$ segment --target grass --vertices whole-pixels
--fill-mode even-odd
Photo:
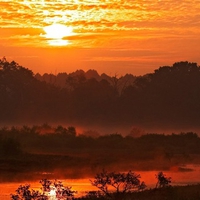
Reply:
[[[115,200],[200,200],[200,184],[196,185],[178,186],[170,186],[165,188],[155,189],[149,189],[141,192],[137,192],[122,194],[113,194],[112,197],[108,198],[103,196],[101,197],[89,196],[91,197],[84,197],[77,199],[80,200],[108,200],[106,199]]]

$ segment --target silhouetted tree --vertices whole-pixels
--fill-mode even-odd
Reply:
[[[85,83],[86,79],[85,74],[83,70],[77,70],[76,72],[69,74],[66,80],[66,84],[70,90],[73,90],[79,87],[84,83]]]
[[[0,61],[0,120],[10,122],[19,122],[27,120],[29,122],[37,122],[42,123],[44,119],[47,121],[61,121],[80,122],[84,124],[88,123],[97,125],[102,124],[117,125],[120,121],[120,125],[139,126],[147,125],[148,127],[157,125],[175,128],[182,126],[184,128],[193,127],[198,128],[200,120],[200,67],[195,63],[184,61],[175,63],[171,66],[164,66],[157,69],[152,73],[137,77],[128,74],[117,78],[117,75],[110,77],[104,74],[99,76],[97,72],[91,70],[85,73],[82,69],[73,73],[67,74],[62,74],[62,85],[65,78],[66,80],[66,87],[60,86],[50,80],[54,77],[57,82],[57,76],[45,74],[42,78],[38,75],[34,76],[32,71],[19,65],[14,61],[8,62],[4,57]],[[49,80],[42,81],[47,76]]]
[[[14,200],[48,200],[48,197],[46,195],[42,194],[38,191],[32,190],[30,190],[30,185],[20,185],[18,189],[16,190],[16,194],[11,194],[11,199]]]
[[[165,173],[164,175],[163,172],[158,172],[158,174],[156,176],[157,179],[156,188],[161,188],[169,186],[171,182],[171,177],[166,177]]]
[[[42,191],[45,192],[50,192],[51,188],[50,188],[52,183],[53,182],[47,179],[42,179],[41,181],[40,179],[40,183],[42,186]]]
[[[75,127],[71,126],[69,128],[68,126],[67,133],[67,134],[75,137],[77,133],[76,134],[76,130]]]
[[[71,187],[64,187],[61,181],[54,180],[56,181],[52,182],[52,181],[46,179],[42,179],[40,182],[42,185],[42,192],[37,191],[33,190],[30,189],[30,185],[20,185],[18,189],[16,190],[16,194],[11,194],[11,199],[14,200],[47,200],[53,196],[54,199],[61,200],[67,199],[68,200],[73,198],[76,191],[71,190]]]
[[[19,156],[22,152],[22,149],[20,144],[16,139],[12,138],[6,138],[2,139],[1,143],[2,143],[0,147],[0,155],[7,157],[15,157]]]
[[[61,181],[59,181],[55,180],[54,183],[53,182],[56,192],[56,198],[60,200],[63,199],[68,199],[66,200],[73,198],[73,197],[76,192],[77,191],[73,191],[71,188],[71,187],[68,186],[64,187]]]
[[[111,172],[107,172],[104,170],[100,173],[96,174],[95,179],[92,181],[91,182],[92,185],[96,187],[104,193],[105,195],[110,196],[111,196],[112,192],[108,190],[111,187],[116,190],[113,192],[119,193],[123,193],[141,190],[145,189],[146,186],[144,182],[141,183],[139,179],[141,178],[139,174],[136,174],[130,171],[126,173],[119,173]]]

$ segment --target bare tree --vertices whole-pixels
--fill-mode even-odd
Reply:
[[[140,181],[139,179],[141,178],[139,174],[136,174],[131,171],[130,171],[126,173],[121,173],[109,172],[109,173],[104,170],[102,172],[97,174],[94,179],[95,180],[91,181],[91,184],[96,187],[104,193],[105,195],[110,196],[112,195],[110,194],[114,192],[116,193],[123,193],[137,191],[145,189],[146,187],[145,183]],[[110,192],[109,190],[110,188]]]

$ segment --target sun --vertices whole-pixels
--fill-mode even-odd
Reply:
[[[46,34],[45,36],[46,38],[57,39],[62,39],[64,37],[69,36],[73,34],[73,30],[72,27],[68,27],[64,25],[60,24],[54,24],[47,26],[43,28]]]
[[[53,24],[48,26],[47,26],[43,28],[46,34],[44,36],[48,39],[48,43],[51,45],[55,46],[59,46],[68,45],[69,43],[68,41],[63,39],[65,37],[74,35],[72,27],[67,26],[60,24]]]

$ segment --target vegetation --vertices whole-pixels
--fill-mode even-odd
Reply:
[[[121,195],[120,200],[164,200],[162,199],[169,200],[199,200],[200,196],[200,185],[190,185],[186,186],[177,186],[161,188],[157,189],[157,188],[145,190],[140,192],[128,193]],[[109,199],[103,196],[96,197],[93,196],[89,197],[84,197],[78,199],[80,200],[106,200]],[[112,200],[116,200],[114,197]]]
[[[113,172],[106,172],[104,169],[101,173],[97,173],[94,180],[90,180],[91,184],[96,187],[99,191],[92,192],[92,191],[87,194],[84,198],[100,198],[119,199],[123,198],[123,196],[127,194],[131,194],[135,192],[143,191],[146,187],[145,183],[140,181],[140,175],[129,171],[127,173]],[[64,187],[61,181],[56,180],[53,182],[47,179],[42,179],[40,182],[42,186],[41,191],[30,190],[30,185],[20,185],[18,189],[16,190],[16,194],[11,194],[11,200],[44,200],[53,199],[62,200],[67,199],[65,200],[73,199],[76,192],[71,189],[71,187]],[[158,184],[161,188],[169,186],[170,178],[165,177],[163,173],[160,171],[156,177],[158,180]]]
[[[49,180],[45,179],[44,179],[40,181],[40,182],[42,186],[42,192],[33,190],[30,189],[30,185],[22,185],[16,190],[16,194],[11,194],[11,199],[14,200],[46,200],[51,199],[56,200],[68,200],[73,199],[74,195],[75,192],[76,194],[76,191],[71,190],[71,187],[64,187],[61,181],[58,181],[56,180],[53,182]]]
[[[167,177],[162,173],[164,172],[160,172],[156,175],[157,181],[158,179],[156,186],[156,188],[161,188],[169,186],[169,185],[171,182],[171,177]]]
[[[52,181],[45,179],[41,180],[40,182],[42,185],[41,191],[35,190],[31,190],[29,185],[22,185],[16,190],[16,194],[11,194],[11,199],[14,200],[51,200],[49,199],[58,200],[67,200],[71,199],[78,200],[130,200],[160,200],[164,199],[169,200],[188,200],[186,199],[198,200],[200,197],[200,185],[176,186],[170,186],[169,181],[160,187],[157,187],[153,189],[147,189],[137,190],[140,188],[139,183],[139,176],[129,171],[127,174],[121,173],[109,172],[108,174],[105,170],[101,173],[96,175],[95,180],[91,181],[92,185],[96,186],[101,191],[89,191],[86,196],[78,197],[73,196],[76,192],[71,189],[71,187],[64,187],[61,181]],[[158,179],[159,183],[163,182],[163,177],[166,181],[171,179],[167,177],[161,172],[159,172],[156,177]],[[108,192],[107,186],[112,185],[116,190]],[[122,184],[121,188],[123,188],[121,192],[118,190],[121,184]],[[123,178],[125,181],[124,183]],[[130,181],[129,177],[130,175]]]
[[[34,126],[30,127],[26,126],[20,127],[0,128],[0,162],[2,163],[0,167],[0,181],[6,180],[8,181],[19,180],[24,176],[19,176],[22,172],[27,178],[36,180],[44,178],[43,172],[48,173],[48,178],[52,178],[55,176],[58,178],[72,177],[70,178],[86,177],[90,177],[97,173],[104,168],[110,171],[127,171],[131,168],[133,170],[159,170],[157,171],[168,170],[174,166],[178,166],[184,164],[199,163],[200,157],[200,139],[196,133],[190,132],[185,133],[164,135],[165,134],[146,134],[138,137],[134,137],[130,135],[124,136],[119,134],[101,135],[93,137],[90,135],[78,134],[73,126],[66,128],[62,126],[52,127],[46,124],[39,126]]]
[[[1,96],[0,103],[0,119],[3,124],[10,123],[15,124],[19,123],[30,124],[48,122],[70,123],[75,122],[81,125],[103,125],[116,126],[117,123],[123,126],[137,126],[155,128],[153,127],[168,128],[199,128],[200,112],[199,102],[200,100],[200,68],[196,63],[186,62],[188,61],[175,63],[171,66],[164,66],[157,69],[153,73],[138,77],[128,74],[124,76],[109,76],[104,74],[100,75],[94,70],[90,70],[86,72],[80,70],[69,74],[63,73],[56,75],[49,74],[40,75],[38,74],[34,75],[32,71],[21,66],[14,61],[9,62],[4,58],[0,60],[0,92]]]
[[[41,124],[45,122],[52,124],[78,124],[87,128],[87,124],[108,127],[127,127],[131,126],[153,128],[180,128],[186,130],[193,128],[198,129],[200,124],[200,67],[197,63],[183,62],[178,62],[170,66],[164,66],[157,69],[153,73],[138,77],[131,75],[109,77],[103,73],[100,77],[96,71],[79,71],[69,74],[63,73],[56,76],[46,74],[42,75],[34,75],[32,71],[19,65],[16,61],[8,62],[4,57],[0,62],[0,119],[2,127],[0,129],[0,181],[8,181],[21,180],[21,176],[30,179],[44,178],[44,174],[50,178],[55,176],[59,178],[91,176],[97,173],[104,167],[110,171],[128,171],[129,167],[134,170],[148,170],[153,169],[161,171],[170,169],[171,166],[190,163],[199,163],[200,157],[200,139],[197,133],[191,132],[173,133],[168,135],[152,133],[147,134],[136,128],[129,134],[123,135],[116,133],[101,135],[89,130],[86,134],[78,134],[74,126],[67,127],[62,126],[52,127],[46,123],[41,126],[33,126],[29,124]],[[162,194],[168,199],[167,194],[171,194],[171,199],[184,199],[178,188],[174,187],[167,187],[171,180],[161,173],[157,175],[158,183],[156,190],[132,193],[128,188],[127,176],[134,177],[136,181],[134,185],[134,189],[140,188],[139,178],[130,172],[129,174],[115,173],[102,174],[99,178],[109,177],[109,183],[118,190],[127,191],[125,199],[148,199],[159,199]],[[29,186],[19,188],[17,195],[22,195],[25,190],[32,196],[43,195],[30,190]],[[190,199],[197,199],[199,193],[195,191]],[[100,179],[95,179],[92,184],[98,186]],[[23,123],[24,126],[10,126],[10,124],[18,125]],[[121,181],[120,186],[116,183],[116,179]],[[99,200],[106,197],[99,196]]]
[[[144,182],[140,183],[140,179],[139,181],[140,176],[130,171],[126,173],[122,173],[110,172],[109,173],[104,170],[100,173],[98,173],[93,181],[91,181],[91,184],[96,187],[103,192],[106,196],[111,197],[112,197],[113,192],[117,197],[119,194],[123,194],[125,193],[134,191],[138,191],[142,190],[146,188],[146,186]],[[109,187],[111,187],[112,191],[109,191]],[[114,192],[113,190],[114,188]]]

